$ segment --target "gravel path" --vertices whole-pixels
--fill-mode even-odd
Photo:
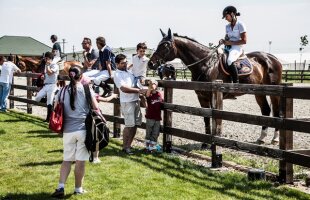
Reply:
[[[260,136],[261,126],[232,122],[223,120],[223,126],[222,137],[248,142],[254,142]],[[234,100],[225,100],[223,107],[224,111],[229,111],[249,114],[260,115],[260,109],[256,102],[254,95],[244,95]],[[176,113],[173,113],[173,127],[196,132],[204,133],[204,123],[202,117]],[[184,105],[195,107],[200,107],[199,104],[198,99],[194,91],[174,89],[173,104]],[[294,118],[300,119],[301,118],[306,118],[310,119],[310,107],[309,100],[294,99]],[[307,149],[309,146],[310,138],[310,134],[306,133],[294,132],[294,149]],[[113,104],[109,103],[100,103],[100,106],[103,112],[110,115],[113,115]],[[37,106],[33,106],[33,114],[45,118],[46,114],[46,108]],[[182,145],[191,144],[195,144],[196,142],[174,137],[174,142]],[[268,136],[266,140],[268,146],[274,146],[269,144],[273,136],[274,128],[269,128],[268,132]],[[26,103],[15,102],[15,108],[19,110],[26,111]],[[15,83],[18,84],[25,85],[26,81],[25,78],[19,77],[15,77]],[[27,91],[15,89],[15,95],[25,97]],[[144,130],[140,129],[137,137],[144,138]],[[296,86],[310,86],[309,84],[293,84]],[[108,123],[112,126],[112,123]],[[144,114],[144,109],[142,111]]]

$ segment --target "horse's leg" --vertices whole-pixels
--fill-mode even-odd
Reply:
[[[258,104],[260,107],[262,115],[267,116],[269,116],[271,111],[270,107],[267,100],[266,95],[255,95],[256,100]],[[262,126],[261,134],[259,138],[257,139],[257,143],[264,143],[264,139],[267,135],[268,127],[264,126]]]
[[[201,107],[206,108],[210,108],[211,106],[210,102],[211,103],[209,99],[203,96],[198,95],[198,99],[200,103]],[[210,118],[208,117],[204,117],[205,129],[205,133],[207,134],[211,134]],[[208,144],[204,143],[201,145],[201,149],[206,149],[208,148]]]
[[[280,117],[279,114],[279,107],[280,97],[276,96],[270,96],[271,101],[272,105],[273,117]],[[274,136],[271,142],[273,144],[277,144],[279,141],[279,130],[280,129],[276,128],[275,127]]]

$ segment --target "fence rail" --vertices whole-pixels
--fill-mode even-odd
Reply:
[[[224,84],[219,81],[210,83],[200,82],[178,81],[159,81],[159,86],[164,88],[164,104],[163,109],[164,113],[163,126],[160,127],[164,135],[163,140],[164,150],[168,152],[171,148],[172,137],[175,136],[201,142],[211,144],[212,156],[212,162],[216,154],[216,146],[224,147],[257,155],[268,157],[279,160],[279,181],[286,183],[292,183],[293,179],[293,164],[310,167],[310,150],[305,149],[301,150],[297,149],[293,150],[293,131],[310,133],[310,122],[306,121],[292,119],[293,115],[293,98],[304,99],[310,99],[310,87],[296,87],[286,84],[276,86],[271,85]],[[281,96],[280,109],[281,117],[278,118],[224,111],[222,110],[223,100],[223,93],[247,94],[260,95],[270,95]],[[243,123],[272,127],[280,129],[280,138],[279,149],[259,145],[225,138],[221,137],[221,120],[226,120]],[[176,112],[186,114],[212,118],[212,135],[183,130],[172,127],[172,112]],[[173,89],[199,90],[213,94],[213,108],[200,108],[173,104]],[[27,86],[15,85],[11,88],[10,103],[10,108],[14,107],[14,101],[26,102],[28,114],[32,112],[31,105],[46,106],[33,100],[30,94],[34,91],[38,91],[36,87],[31,86],[31,77],[37,77],[29,73],[22,73],[17,76],[27,77]],[[124,124],[124,120],[120,115],[120,105],[119,100],[113,100],[114,108],[114,115],[104,115],[108,121],[113,122],[114,136],[117,137],[120,133],[120,125]],[[14,89],[20,89],[27,90],[27,99],[14,96]],[[139,127],[145,129],[145,122]],[[61,79],[66,79],[66,77],[61,77]]]
[[[282,73],[282,78],[285,82],[290,81],[297,81],[302,83],[305,82],[310,82],[310,70],[283,70]],[[180,69],[176,69],[176,77],[179,79],[186,79],[190,80],[191,78],[191,71],[187,69],[187,70]],[[147,72],[147,76],[150,77],[158,77],[155,70],[148,70]]]

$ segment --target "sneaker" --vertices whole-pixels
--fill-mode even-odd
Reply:
[[[51,196],[51,197],[62,198],[64,197],[64,188],[59,188],[55,190],[55,191]]]
[[[87,191],[83,189],[82,191],[74,191],[74,195],[82,195],[86,193],[87,193]]]
[[[94,164],[98,164],[101,163],[101,160],[98,158],[94,159],[93,162]]]
[[[122,151],[127,154],[129,155],[133,155],[134,154],[131,150],[130,148],[125,148],[127,149],[123,149]]]

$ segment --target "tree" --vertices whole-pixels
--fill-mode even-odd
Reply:
[[[307,35],[303,35],[305,36],[301,36],[300,39],[300,49],[299,47],[300,55],[300,63],[301,65],[302,57],[302,52],[306,45],[307,47],[308,44]],[[303,66],[303,70],[305,67],[306,66]]]

